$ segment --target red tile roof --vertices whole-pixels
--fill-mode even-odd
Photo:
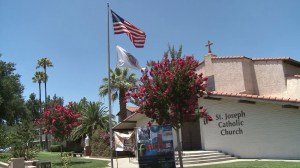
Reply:
[[[287,102],[296,103],[300,103],[300,99],[288,98],[281,97],[269,96],[250,95],[248,94],[232,93],[224,92],[212,91],[214,92],[210,92],[209,95],[220,96],[232,97],[249,98],[256,99],[267,100],[276,101]]]
[[[258,61],[262,61],[275,60],[288,60],[291,58],[287,57],[281,57],[279,58],[253,58],[252,60]]]
[[[300,78],[300,75],[287,75],[288,78]]]
[[[135,112],[140,108],[138,107],[127,106],[126,108],[128,108],[126,109],[132,112]]]
[[[126,109],[131,112],[136,112],[139,108],[140,107],[127,106]],[[118,116],[120,112],[120,110],[116,115]]]
[[[243,56],[220,56],[216,57],[212,57],[212,59],[239,59],[243,58],[250,59],[250,58]]]
[[[129,116],[125,119],[123,120],[126,121],[128,120],[139,113],[135,112]]]
[[[284,61],[291,64],[298,66],[300,66],[300,62],[291,58],[287,57],[271,58],[252,58],[252,59],[245,56],[215,56],[215,54],[212,58],[212,60],[223,59],[243,59],[241,58],[249,59],[253,61],[274,61],[278,60],[279,62],[279,60]],[[204,60],[199,63],[200,65],[205,62]]]
[[[200,65],[206,61],[202,60],[199,64]]]

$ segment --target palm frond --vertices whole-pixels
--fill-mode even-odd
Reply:
[[[111,78],[110,82],[111,80],[110,89],[111,87],[112,100],[114,101],[119,97],[120,100],[119,93],[121,88],[125,88],[125,90],[126,90],[131,87],[135,86],[137,82],[136,75],[132,73],[133,74],[129,74],[129,70],[126,68],[122,69],[118,67],[116,67],[114,71],[112,70],[110,70],[111,72],[110,76]],[[102,82],[103,82],[99,89],[99,95],[103,97],[104,96],[108,94],[108,80],[107,78],[103,78]]]

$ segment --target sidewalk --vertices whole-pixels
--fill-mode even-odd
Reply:
[[[115,168],[139,168],[139,165],[131,162],[130,163],[129,158],[119,158],[117,159],[113,159],[113,163],[114,161],[113,166]],[[109,162],[108,167],[110,168],[111,166],[111,165]]]
[[[294,162],[299,162],[300,165],[300,160],[284,160],[266,159],[236,159],[234,160],[223,161],[217,162],[208,163],[196,164],[190,164],[183,166],[186,167],[200,166],[211,165],[220,164],[236,162],[243,161],[277,161]],[[130,158],[119,158],[117,159],[113,159],[114,165],[113,163],[113,168],[139,168],[139,166],[136,162],[136,160],[134,160],[130,162],[129,159]],[[111,168],[110,159],[97,158],[83,157],[87,159],[91,159],[104,160],[109,161],[107,168]],[[176,167],[179,167],[179,165],[176,165]],[[133,163],[134,162],[136,163]]]
[[[131,163],[129,160],[129,158],[119,158],[117,159],[113,159],[114,164],[113,162],[113,164],[114,168],[139,168],[138,164]],[[107,168],[111,168],[111,164],[110,161],[112,160],[104,158],[88,157],[84,157],[82,158],[89,159],[102,160],[109,161],[108,166]]]

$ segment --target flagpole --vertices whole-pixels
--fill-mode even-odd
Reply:
[[[108,89],[109,105],[109,123],[110,139],[110,154],[111,164],[111,168],[113,168],[113,155],[112,138],[112,120],[111,103],[111,88],[110,71],[110,39],[109,22],[109,16],[110,12],[109,3],[107,3],[108,12],[107,19],[107,32],[108,48]]]

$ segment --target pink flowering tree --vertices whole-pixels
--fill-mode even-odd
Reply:
[[[148,66],[143,73],[140,86],[136,89],[131,89],[131,91],[126,94],[127,98],[134,99],[135,103],[139,106],[139,113],[145,114],[148,117],[159,124],[170,124],[175,129],[177,136],[178,148],[178,152],[181,168],[183,167],[181,152],[181,145],[179,137],[179,130],[184,122],[197,120],[202,115],[201,112],[205,112],[203,108],[198,106],[198,98],[203,95],[207,87],[207,77],[203,77],[203,74],[196,74],[196,69],[199,65],[199,62],[192,56],[186,56],[182,58],[180,57],[181,53],[181,47],[178,53],[170,48],[169,52],[165,53],[163,59],[157,62],[148,62]],[[170,52],[171,58],[168,55]],[[149,125],[151,125],[150,121]]]
[[[35,119],[35,123],[43,128],[43,132],[46,134],[51,134],[56,139],[61,142],[61,155],[63,150],[62,142],[67,139],[67,138],[70,134],[73,128],[78,126],[80,124],[78,120],[79,116],[80,118],[80,113],[72,110],[72,103],[68,103],[70,105],[65,107],[58,104],[54,104],[54,107],[49,108],[45,110],[40,119],[36,120]]]

